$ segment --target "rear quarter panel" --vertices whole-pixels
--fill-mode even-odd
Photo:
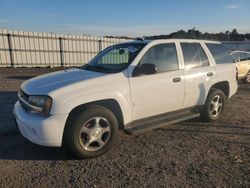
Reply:
[[[232,62],[222,64],[216,63],[214,58],[210,51],[204,42],[204,47],[206,50],[210,60],[214,66],[215,66],[217,83],[219,82],[223,82],[225,81],[229,83],[229,98],[236,93],[238,86],[236,75],[237,74],[236,69],[236,67],[234,63]],[[212,43],[221,44],[220,42],[209,42],[207,43]]]
[[[232,63],[229,63],[225,64],[217,64],[216,68],[217,76],[217,81],[220,82],[227,81],[229,84],[229,98],[236,93],[238,86],[238,84],[236,78],[236,68],[234,64]]]

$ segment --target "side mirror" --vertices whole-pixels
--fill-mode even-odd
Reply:
[[[133,76],[142,75],[146,75],[155,74],[157,72],[157,68],[156,65],[148,63],[149,64],[142,64],[141,66],[137,67],[136,68],[133,73]]]

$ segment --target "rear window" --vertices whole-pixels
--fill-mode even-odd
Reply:
[[[243,52],[239,52],[240,61],[244,61],[249,60],[249,54]]]
[[[230,55],[228,49],[227,49],[221,44],[208,43],[206,44],[208,48],[213,56],[217,64],[233,63],[233,59]]]

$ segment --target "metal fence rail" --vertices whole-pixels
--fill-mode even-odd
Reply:
[[[98,53],[105,48],[113,44],[129,41],[128,39],[114,38],[97,37],[93,36],[75,35],[67,35],[47,33],[24,32],[18,31],[14,31],[0,30],[0,67],[56,67],[79,66],[85,64],[91,59]]]
[[[98,53],[105,48],[111,45],[118,43],[129,41],[128,39],[99,37],[79,35],[68,35],[48,33],[25,32],[19,31],[0,30],[0,67],[56,67],[79,66],[87,63],[91,59]],[[248,41],[244,42],[240,41],[222,42],[229,50],[239,50],[250,51],[250,42]]]

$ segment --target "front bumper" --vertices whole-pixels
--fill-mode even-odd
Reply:
[[[13,113],[16,119],[16,121],[18,128],[22,135],[30,141],[36,144],[46,146],[56,147],[60,147],[62,144],[63,133],[65,124],[66,123],[67,115],[52,115],[48,117],[45,117],[32,114],[28,112],[21,106],[19,102],[16,102]]]

